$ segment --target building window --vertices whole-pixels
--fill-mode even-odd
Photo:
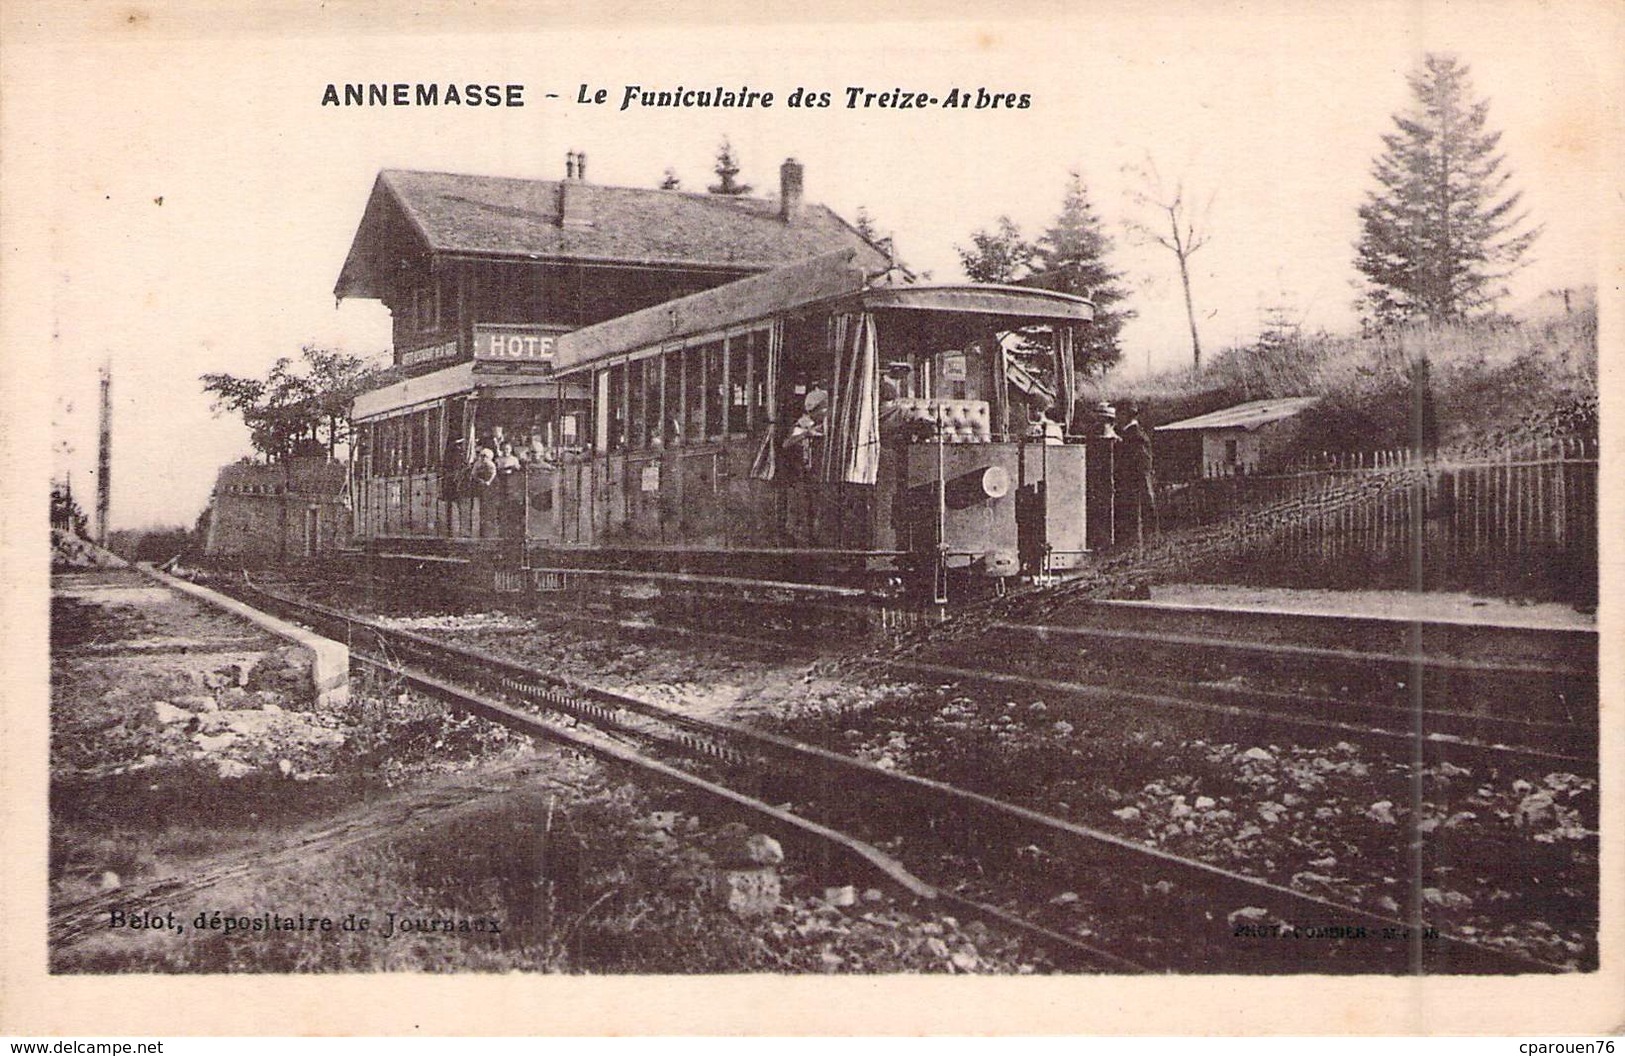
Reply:
[[[428,285],[415,290],[413,296],[413,313],[415,329],[421,332],[436,331],[440,325],[440,291],[438,281],[431,281]]]

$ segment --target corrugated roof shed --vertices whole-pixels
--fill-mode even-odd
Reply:
[[[804,202],[789,223],[781,217],[778,201],[656,189],[600,186],[581,180],[552,181],[387,169],[380,173],[335,290],[338,297],[375,297],[381,294],[376,248],[397,235],[403,215],[426,251],[524,259],[763,269],[846,248],[858,249],[863,265],[884,268],[887,258],[825,206]]]
[[[1318,402],[1319,396],[1269,399],[1249,402],[1172,423],[1156,426],[1154,431],[1205,430],[1235,428],[1250,431],[1268,423],[1294,416]]]

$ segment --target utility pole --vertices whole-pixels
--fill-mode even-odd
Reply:
[[[110,495],[111,429],[111,369],[109,360],[101,369],[96,521],[96,541],[99,546],[106,547],[107,543]]]

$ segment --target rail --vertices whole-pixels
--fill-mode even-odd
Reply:
[[[915,809],[900,812],[942,834],[965,830],[968,822],[981,822],[962,850],[976,858],[986,853],[990,836],[1011,844],[1042,839],[1062,858],[1117,877],[1125,870],[1141,870],[1197,892],[1264,909],[1281,920],[1362,928],[1375,935],[1411,935],[1413,923],[1325,899],[1154,848],[1012,803],[914,775],[889,770],[812,745],[730,723],[683,714],[658,705],[406,631],[390,629],[337,610],[256,590],[255,594],[269,604],[319,623],[338,624],[354,649],[367,650],[356,638],[368,638],[386,654],[382,661],[403,667],[395,657],[409,655],[484,687],[588,721],[647,735],[624,718],[628,713],[669,726],[677,733],[658,738],[692,753],[744,766],[751,771],[783,774],[782,766],[844,793],[862,790],[894,811],[902,804]],[[1426,959],[1458,970],[1499,972],[1558,971],[1560,967],[1445,932]],[[1396,971],[1396,956],[1411,970],[1423,970],[1410,941],[1347,942],[1343,962],[1374,971]],[[1090,948],[1073,952],[1121,969],[1129,960],[1109,951]],[[516,710],[491,710],[508,721],[529,723],[539,721]],[[419,672],[413,678],[436,678]]]

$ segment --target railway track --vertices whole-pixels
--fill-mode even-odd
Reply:
[[[908,891],[1024,933],[1065,967],[1117,972],[1141,969],[1222,970],[1303,970],[1356,972],[1499,973],[1561,970],[1560,966],[1466,937],[1430,930],[1418,912],[1410,922],[1310,895],[961,788],[892,770],[765,732],[689,715],[413,633],[394,630],[334,609],[256,590],[247,599],[348,643],[357,655],[416,687],[526,733],[559,740],[719,799],[800,840],[814,840]],[[1239,948],[1236,913],[1315,938],[1312,954],[1280,961],[1286,946]],[[1061,887],[1098,909],[1088,940],[1044,922],[1042,908]],[[1020,894],[1010,895],[1009,877],[1019,875]],[[690,761],[679,767],[668,760],[674,753]],[[787,798],[794,809],[767,805]],[[627,739],[655,753],[627,748]]]
[[[1216,719],[1269,736],[1284,734],[1310,743],[1341,740],[1408,757],[1418,750],[1424,763],[1482,764],[1529,763],[1595,775],[1598,764],[1596,634],[1279,614],[1192,612],[1107,603],[1074,608],[1065,624],[986,620],[970,645],[976,665],[945,657],[927,641],[910,655],[877,650],[863,654],[864,664],[910,676],[1027,692],[1079,710],[1116,702]],[[881,631],[916,630],[933,620],[839,604],[795,605],[792,616],[770,601],[730,601],[745,614],[716,630],[719,609],[696,607],[731,602],[707,595],[679,601],[673,615],[692,617],[681,624],[647,614],[651,599],[633,600],[628,617],[557,608],[539,614],[547,618],[595,623],[630,632],[647,632],[812,655],[855,649],[849,630],[866,622]],[[823,630],[809,640],[799,619],[814,619]],[[968,648],[961,637],[952,648],[958,654]]]

